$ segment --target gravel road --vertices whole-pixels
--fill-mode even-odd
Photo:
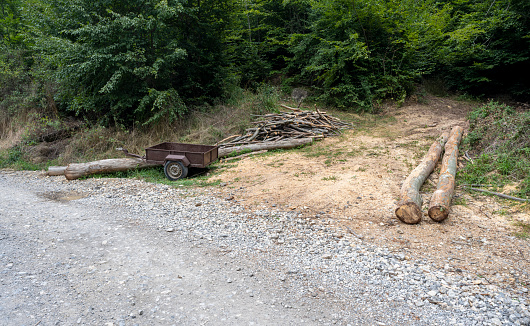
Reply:
[[[39,172],[20,172],[0,171],[0,325],[319,325],[530,325],[528,291],[509,292],[476,276],[449,267],[441,270],[434,269],[428,262],[411,260],[403,254],[376,247],[343,230],[333,227],[328,219],[301,219],[296,211],[247,211],[236,203],[217,196],[214,189],[193,190],[152,184],[132,179],[95,179],[68,181],[61,177],[45,177]]]

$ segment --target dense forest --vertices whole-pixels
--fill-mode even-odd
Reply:
[[[370,111],[379,100],[403,101],[423,77],[440,80],[448,89],[474,95],[508,94],[523,101],[530,99],[530,4],[527,0],[168,0],[0,0],[0,113],[4,117],[28,107],[39,107],[58,116],[75,115],[87,121],[103,125],[142,126],[163,121],[173,121],[196,107],[224,102],[236,88],[255,89],[271,83],[287,91],[292,87],[303,87],[309,90],[314,100],[348,110]]]

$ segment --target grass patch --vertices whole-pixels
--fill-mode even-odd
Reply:
[[[33,163],[26,157],[25,152],[23,147],[19,145],[11,148],[0,152],[0,168],[11,168],[17,170],[30,170],[34,171],[38,170],[43,169],[50,165],[53,165],[53,161],[46,163]]]
[[[345,162],[347,161],[346,157],[353,157],[359,155],[359,151],[353,150],[346,152],[338,149],[334,151],[330,151],[330,148],[321,144],[317,145],[307,146],[300,149],[300,152],[306,157],[310,158],[314,158],[325,157],[324,164],[328,167],[338,162]]]
[[[515,223],[515,226],[520,228],[521,230],[517,232],[514,233],[514,237],[515,236],[521,239],[526,239],[524,240],[530,239],[530,224],[519,221]]]
[[[470,127],[469,133],[463,142],[463,149],[476,157],[473,163],[469,163],[459,172],[457,180],[462,184],[491,184],[498,188],[513,183],[517,183],[517,189],[509,194],[523,198],[530,198],[530,111],[524,111],[518,112],[511,107],[495,102],[491,102],[473,110],[469,115]]]
[[[141,169],[135,169],[126,171],[103,174],[96,174],[82,177],[81,179],[98,178],[133,178],[159,184],[164,184],[175,187],[183,186],[188,187],[198,187],[215,186],[220,184],[220,180],[210,180],[216,173],[217,168],[214,167],[209,169],[190,169],[188,177],[180,180],[172,181],[166,178],[162,166],[156,167]]]
[[[453,198],[452,203],[454,205],[456,205],[467,206],[468,202],[467,203],[467,199],[462,196],[461,196],[457,198]]]

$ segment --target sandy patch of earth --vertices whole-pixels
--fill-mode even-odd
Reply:
[[[307,218],[324,220],[336,228],[336,237],[351,233],[365,241],[377,244],[401,252],[412,258],[429,260],[441,268],[449,266],[455,273],[468,272],[482,276],[485,284],[492,283],[515,288],[528,287],[530,283],[530,241],[512,236],[517,230],[513,221],[530,222],[529,207],[457,189],[449,218],[441,223],[432,222],[427,215],[419,225],[404,225],[393,214],[403,180],[420,161],[432,143],[443,131],[460,124],[467,131],[466,114],[472,109],[472,104],[432,97],[427,104],[409,103],[400,108],[391,107],[378,117],[356,116],[352,114],[356,127],[339,137],[329,138],[302,149],[250,157],[230,164],[219,178],[228,185],[222,188],[225,195],[251,208],[272,207],[295,210]],[[423,187],[424,207],[427,206],[437,181],[438,166]],[[459,169],[467,162],[460,157]]]

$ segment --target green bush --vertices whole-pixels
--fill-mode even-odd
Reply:
[[[510,182],[515,182],[519,183],[518,195],[525,196],[530,196],[530,111],[524,111],[518,112],[511,107],[495,102],[491,102],[473,110],[469,115],[470,129],[468,136],[464,140],[465,149],[479,156],[473,164],[469,164],[461,171],[459,175],[465,183],[493,184],[500,186]]]

